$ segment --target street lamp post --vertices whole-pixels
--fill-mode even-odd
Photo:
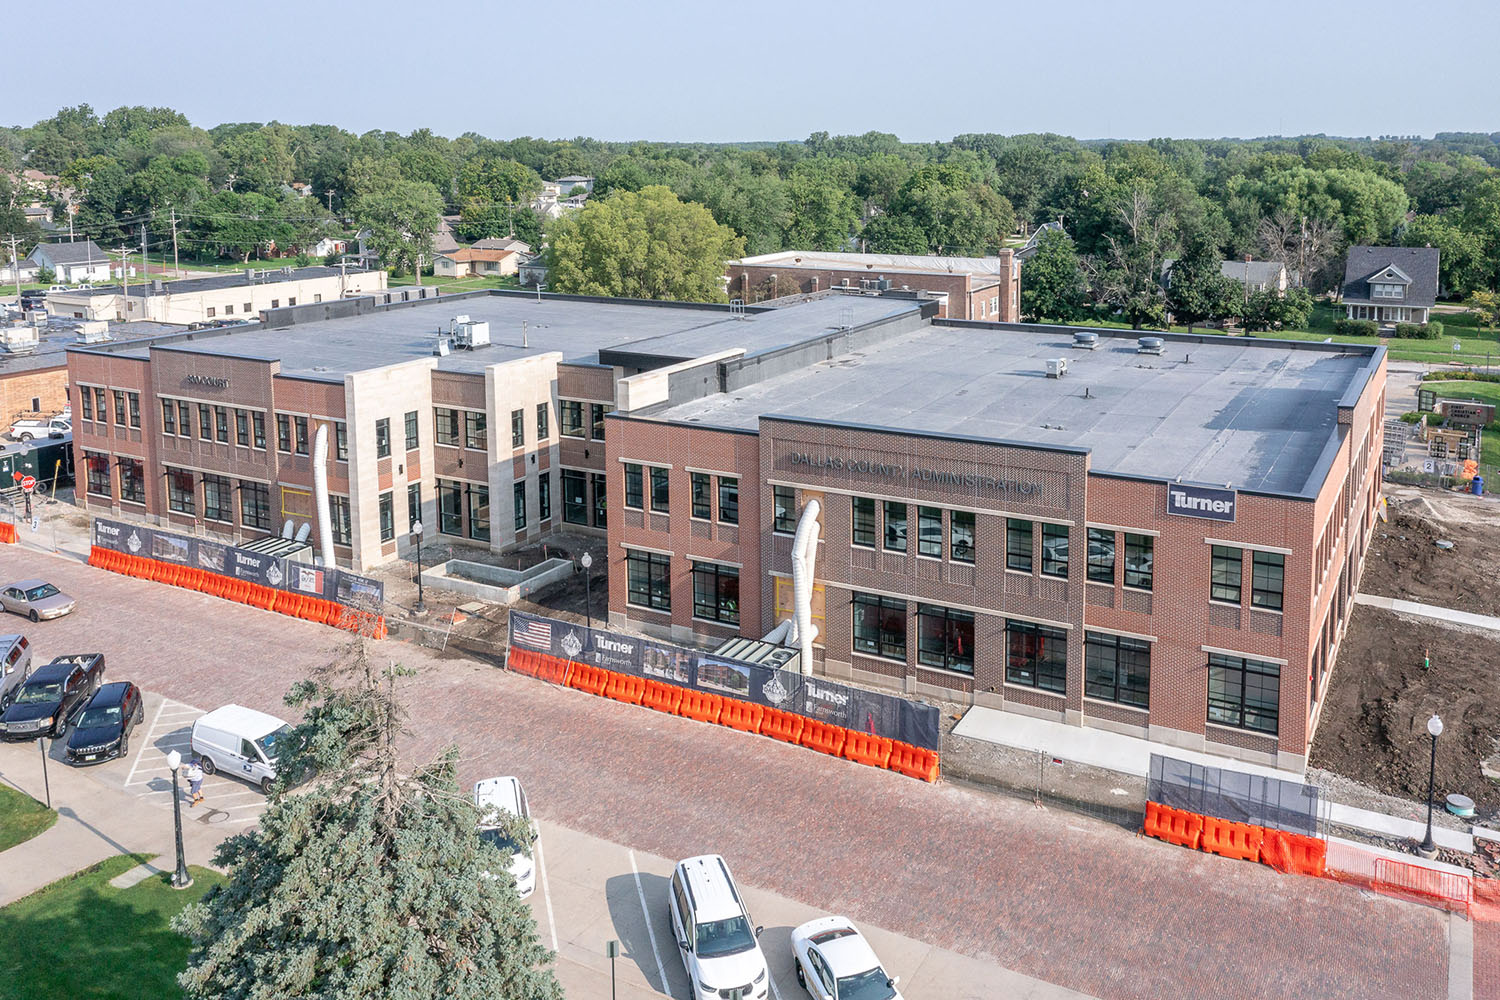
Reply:
[[[421,555],[421,547],[423,531],[423,524],[419,520],[411,525],[411,531],[416,541],[416,555],[418,591],[418,600],[413,611],[418,614],[425,613],[425,606],[423,598],[423,589]]]
[[[178,773],[182,763],[182,757],[179,751],[173,749],[167,756],[167,762],[172,775],[172,783],[175,835],[176,869],[172,877],[171,884],[174,889],[186,889],[192,885],[193,881],[187,870],[183,846],[182,823],[180,808],[180,794],[178,782]]]
[[[1422,856],[1430,859],[1436,856],[1437,850],[1432,831],[1432,821],[1434,804],[1436,743],[1443,730],[1443,723],[1439,716],[1435,714],[1428,720],[1427,729],[1431,738],[1431,750],[1426,831],[1425,836],[1419,848],[1419,852]]]
[[[42,760],[42,767],[44,778],[44,784],[47,808],[51,810],[50,793],[50,782],[48,777],[47,762],[48,757],[45,737],[38,737],[37,743],[41,752]]]
[[[581,564],[584,570],[586,589],[586,616],[588,628],[592,629],[591,600],[591,575],[590,570],[593,563],[592,557],[590,553],[586,551],[581,558]]]
[[[606,943],[606,955],[610,959],[611,969],[611,998],[614,1000],[616,995],[615,960],[619,953],[620,949],[620,942],[617,940],[611,940]]]

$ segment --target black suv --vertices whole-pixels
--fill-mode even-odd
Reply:
[[[101,685],[104,673],[104,654],[96,653],[59,658],[35,670],[17,692],[15,698],[0,718],[0,737],[7,741],[23,741],[49,735],[56,737],[65,732],[73,716],[81,710],[91,696]]]
[[[68,763],[77,765],[97,763],[128,755],[131,732],[144,718],[143,696],[139,688],[131,682],[122,681],[102,685],[87,703],[68,738],[65,759]]]

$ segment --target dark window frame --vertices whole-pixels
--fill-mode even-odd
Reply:
[[[669,614],[671,610],[671,557],[663,554],[634,549],[626,549],[627,604]]]
[[[377,459],[390,457],[392,449],[390,425],[390,418],[378,418],[375,423],[375,442]]]
[[[974,672],[974,639],[976,622],[974,613],[940,605],[919,604],[917,608],[917,661],[921,666],[955,672],[971,676]],[[930,646],[928,625],[933,622],[938,623],[943,645],[942,651],[936,651]],[[967,631],[967,647],[966,651],[963,635]]]
[[[693,588],[693,617],[723,625],[738,626],[740,620],[739,605],[739,587],[740,575],[739,568],[711,562],[701,562],[694,560],[692,564]],[[731,589],[733,597],[725,598]]]
[[[511,410],[511,429],[512,449],[525,447],[525,413],[524,408]]]
[[[161,402],[162,410],[162,427],[164,435],[176,436],[176,405],[174,400],[163,398]],[[91,412],[86,402],[84,406],[83,420],[92,421]],[[89,395],[85,390],[82,394],[82,399],[86,401]]]
[[[971,511],[949,510],[949,552],[951,561],[972,565],[976,563],[975,535],[977,528],[975,514]]]
[[[403,421],[404,425],[405,449],[409,452],[420,448],[420,410],[405,411]]]
[[[1005,637],[1005,683],[1066,695],[1067,667],[1067,630],[1007,618]]]
[[[434,440],[437,445],[452,447],[459,447],[461,442],[461,423],[458,410],[450,407],[434,407]]]
[[[122,457],[118,460],[120,497],[122,503],[126,502],[143,505],[146,501],[144,461],[128,457]],[[129,469],[133,474],[127,475]]]
[[[1247,657],[1236,657],[1219,654],[1209,654],[1208,666],[1209,672],[1207,719],[1208,723],[1274,736],[1279,735],[1279,697],[1280,665]],[[1261,694],[1269,693],[1272,698],[1258,702],[1253,709],[1246,698],[1252,689]]]
[[[1086,531],[1087,557],[1087,582],[1115,585],[1116,573],[1117,532],[1112,529],[1088,527]]]
[[[1252,561],[1251,606],[1258,609],[1280,612],[1284,607],[1285,573],[1285,558],[1283,554],[1252,550]]]
[[[1071,540],[1070,526],[1041,521],[1041,574],[1045,576],[1067,579],[1069,571]]]
[[[1150,661],[1151,643],[1145,640],[1088,630],[1085,634],[1085,693],[1087,697],[1149,710]]]
[[[876,511],[876,500],[868,497],[852,496],[851,501],[851,546],[874,549],[877,545],[879,532]]]
[[[564,523],[569,524],[587,525],[589,521],[588,498],[588,474],[583,471],[564,468],[561,472],[562,506],[562,518]]]
[[[268,484],[241,480],[239,486],[241,518],[241,525],[263,531],[270,531],[270,490]]]
[[[629,509],[644,510],[645,501],[644,496],[644,477],[643,466],[638,463],[623,463],[623,506]]]
[[[1124,539],[1125,547],[1125,562],[1123,583],[1125,587],[1147,591],[1152,591],[1154,584],[1154,536],[1127,532]],[[1132,568],[1133,564],[1138,567],[1144,565],[1145,569]]]
[[[196,516],[196,506],[192,471],[168,466],[165,471],[168,499],[168,507],[170,511],[190,516]]]
[[[464,410],[464,445],[465,449],[487,452],[488,435],[487,430],[487,417],[485,411]]]
[[[551,489],[551,470],[539,472],[537,477],[538,487],[538,503],[539,507],[538,522],[544,522],[552,518]]]
[[[942,508],[919,505],[917,509],[917,555],[925,557],[941,559],[943,555],[944,519]]]
[[[862,655],[874,656],[905,663],[908,657],[908,605],[906,600],[856,592],[851,596],[852,630],[852,650]],[[899,616],[899,630],[894,626]]]
[[[670,514],[670,468],[659,466],[650,466],[650,506],[653,513]]]
[[[906,554],[909,549],[909,505],[903,501],[884,500],[881,505],[882,521],[882,550]]]
[[[702,520],[711,520],[712,516],[711,482],[712,477],[707,473],[693,471],[689,473],[690,479],[690,517]]]
[[[378,495],[379,538],[382,543],[395,540],[394,505],[394,491],[387,491]]]
[[[334,544],[348,546],[352,544],[352,534],[350,504],[349,498],[345,496],[329,496],[330,530]]]
[[[717,476],[718,522],[726,524],[737,525],[739,521],[739,481],[738,477]]]
[[[796,491],[792,486],[774,485],[772,490],[773,496],[773,534],[794,534],[797,520],[796,507]]]
[[[1034,523],[1029,520],[1017,518],[1006,518],[1006,569],[1030,574],[1034,567]]]
[[[233,523],[233,485],[228,477],[204,473],[200,477],[203,499],[203,520],[221,523]]]
[[[479,484],[465,484],[465,514],[468,527],[468,538],[487,542],[491,538],[490,521],[490,499],[488,486]]]
[[[526,492],[526,481],[522,479],[513,483],[513,529],[517,532],[523,531],[527,527]]]
[[[583,402],[576,400],[558,400],[560,436],[569,438],[582,439],[586,438],[587,432],[584,423]]]
[[[1241,605],[1243,594],[1243,550],[1236,547],[1213,545],[1210,552],[1211,558],[1211,577],[1210,600],[1237,605]]]
[[[606,473],[594,472],[589,474],[590,485],[593,492],[593,523],[595,527],[607,528],[608,494],[607,477]]]

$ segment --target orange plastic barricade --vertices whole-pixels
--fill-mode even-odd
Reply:
[[[680,715],[700,721],[715,723],[719,721],[722,712],[724,700],[721,696],[684,688],[678,711]]]
[[[1171,809],[1168,814],[1163,839],[1170,843],[1198,850],[1201,841],[1204,819],[1202,815],[1181,810]]]
[[[1203,851],[1238,860],[1259,861],[1261,846],[1266,831],[1261,827],[1238,823],[1214,817],[1204,816],[1200,847]]]
[[[641,703],[645,706],[655,710],[669,714],[678,714],[681,702],[683,689],[673,685],[658,681],[647,679]]]
[[[98,568],[101,562],[101,547],[97,546],[91,546],[89,557],[87,560],[87,565]]]
[[[799,743],[803,728],[807,720],[803,716],[777,709],[766,709],[763,714],[759,733],[784,742],[794,744]]]
[[[574,665],[566,685],[596,696],[601,694],[607,682],[609,671],[586,664],[579,663]]]
[[[537,677],[550,683],[566,686],[575,670],[584,665],[571,660],[540,653],[536,655],[542,667]]]
[[[892,751],[894,740],[862,732],[848,730],[842,755],[847,759],[859,763],[882,768],[887,767]]]
[[[612,672],[607,682],[604,694],[608,698],[630,704],[640,704],[645,691],[645,679],[635,676],[616,672]]]
[[[888,768],[909,776],[930,782],[935,782],[939,775],[939,756],[936,752],[897,741],[893,742],[891,755],[887,764]]]
[[[10,522],[0,522],[0,543],[15,543],[17,540],[17,533],[15,524]]]
[[[1169,828],[1168,820],[1173,810],[1153,801],[1147,801],[1143,831],[1146,836],[1158,839],[1165,839],[1165,833]]]
[[[765,706],[749,702],[725,698],[719,720],[719,724],[744,732],[759,733],[765,711]]]
[[[383,639],[387,637],[388,632],[384,616],[377,617],[372,634],[373,638],[379,640]]]
[[[834,756],[840,756],[844,747],[847,731],[842,727],[824,723],[809,719],[805,721],[799,744]]]
[[[536,654],[530,651],[511,647],[507,655],[507,669],[530,676],[536,676],[540,665],[536,661]]]

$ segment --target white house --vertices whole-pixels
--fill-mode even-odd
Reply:
[[[106,282],[110,279],[111,261],[108,255],[90,239],[79,242],[49,243],[38,244],[27,259],[35,263],[39,268],[53,271],[59,283]]]

